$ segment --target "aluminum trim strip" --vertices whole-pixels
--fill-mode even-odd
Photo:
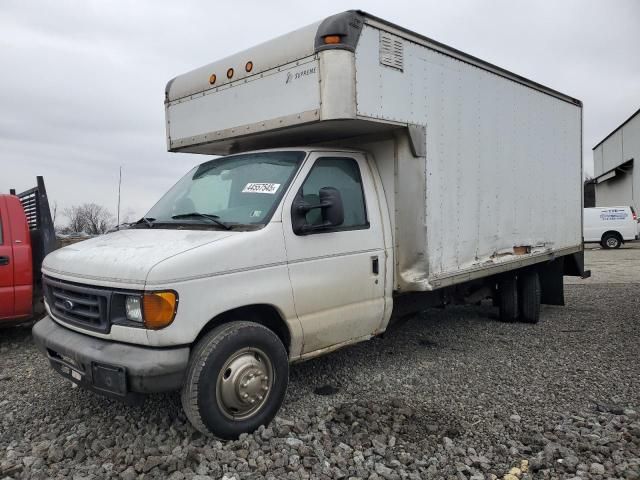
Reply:
[[[483,265],[474,267],[445,276],[429,279],[427,290],[436,290],[443,287],[490,276],[500,273],[551,260],[555,258],[564,256],[579,252],[583,250],[583,246],[579,245],[558,250],[536,254],[523,255],[516,258],[493,265]]]

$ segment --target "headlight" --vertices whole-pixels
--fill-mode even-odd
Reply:
[[[146,293],[142,295],[130,295],[126,297],[125,306],[126,318],[131,321],[143,323],[146,328],[153,329],[160,329],[165,327],[172,323],[176,313],[178,300],[176,293],[172,291],[156,292]]]
[[[142,323],[143,321],[142,307],[141,296],[127,296],[126,298],[125,305],[126,317],[128,320]]]

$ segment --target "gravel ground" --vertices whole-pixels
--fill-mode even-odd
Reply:
[[[577,277],[564,277],[567,283],[588,285],[596,283],[640,283],[640,241],[626,242],[620,249],[607,250],[603,249],[597,244],[585,244],[585,260],[587,267],[592,270],[592,274],[591,278],[584,280]]]
[[[640,303],[639,284],[593,284],[567,286],[567,307],[543,307],[543,321],[537,325],[503,324],[494,320],[491,307],[459,307],[422,313],[377,339],[293,367],[286,405],[270,427],[224,444],[203,436],[188,425],[176,394],[151,397],[143,407],[129,407],[73,387],[53,372],[32,344],[28,328],[13,328],[0,333],[0,478],[120,478],[124,479],[313,478],[411,479],[430,478],[472,479],[587,478],[640,478],[640,348],[638,344]]]

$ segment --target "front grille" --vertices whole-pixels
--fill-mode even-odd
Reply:
[[[110,329],[109,310],[111,291],[104,289],[93,288],[73,283],[53,279],[49,277],[44,277],[44,284],[47,301],[52,314],[56,318],[74,325],[107,334]]]

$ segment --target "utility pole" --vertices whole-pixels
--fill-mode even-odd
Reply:
[[[119,175],[118,192],[117,213],[117,223],[116,227],[119,231],[120,221],[120,213],[121,193],[121,188],[122,172],[122,168],[120,165],[119,170]]]

